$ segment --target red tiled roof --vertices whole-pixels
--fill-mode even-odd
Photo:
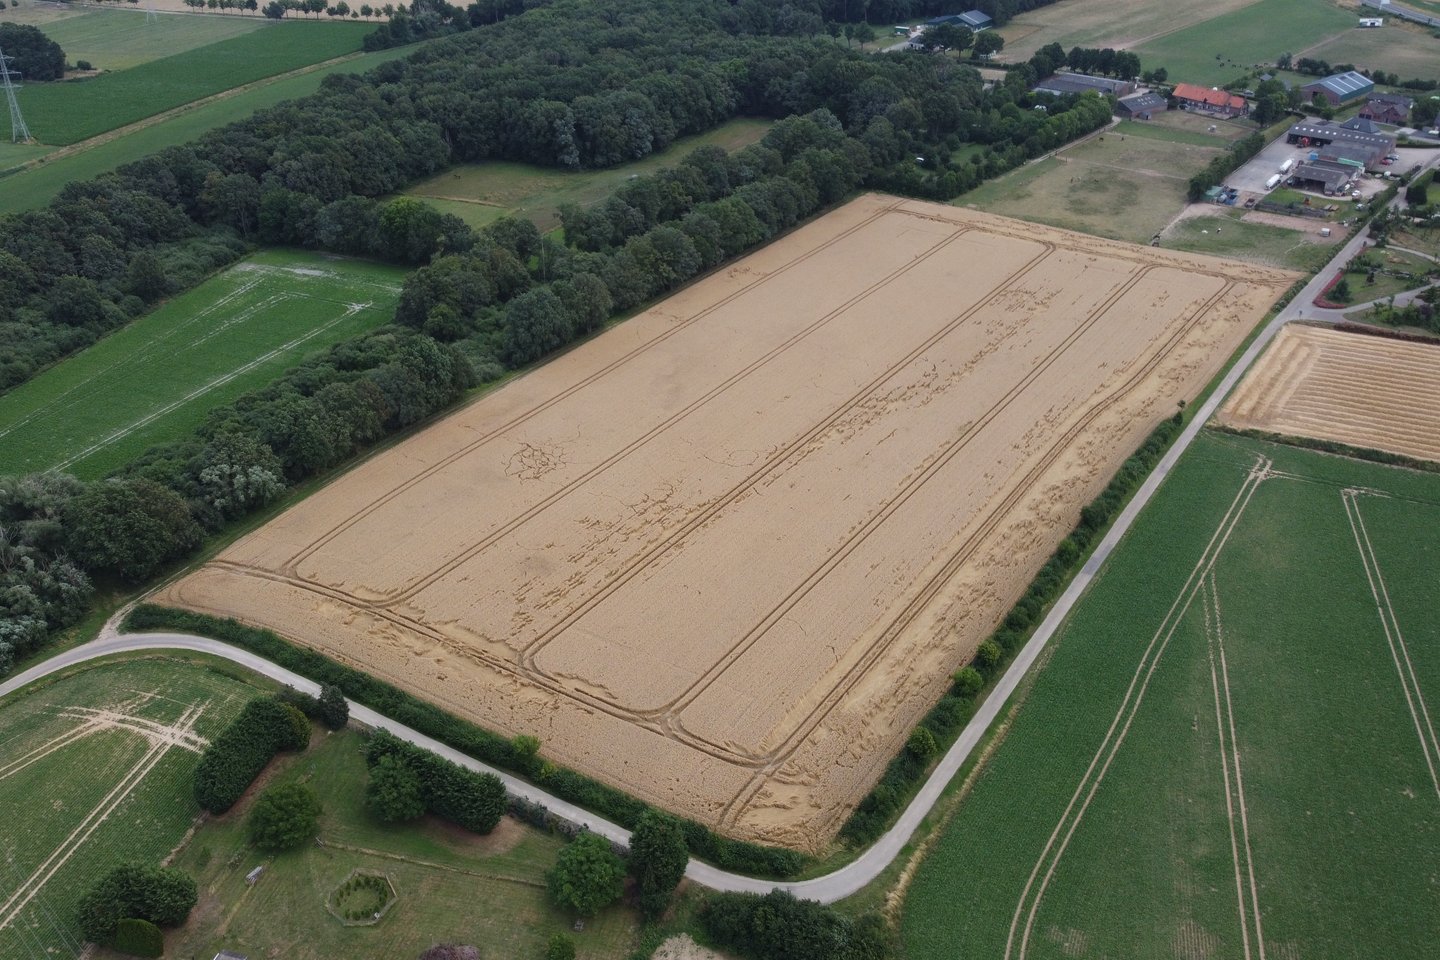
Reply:
[[[1243,109],[1246,102],[1243,97],[1226,92],[1188,83],[1180,83],[1175,86],[1173,94],[1177,99],[1195,102],[1202,102],[1213,107],[1228,107],[1234,109]]]

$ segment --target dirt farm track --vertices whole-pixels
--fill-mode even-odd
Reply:
[[[1153,425],[1195,394],[1293,278],[1282,271],[1087,237],[957,208],[866,195],[476,402],[338,480],[163,591],[156,600],[267,626],[503,732],[539,736],[544,755],[735,836],[814,850],[831,837],[956,669],[1006,611],[1088,501]]]
[[[1219,420],[1232,426],[1341,442],[1440,462],[1440,346],[1292,324],[1283,330],[1219,412]]]

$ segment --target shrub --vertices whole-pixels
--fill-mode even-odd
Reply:
[[[472,772],[386,733],[377,731],[366,745],[366,763],[374,769],[386,757],[408,769],[418,782],[425,809],[472,832],[486,834],[492,831],[503,816],[507,806],[504,785],[495,775]]]
[[[318,705],[317,717],[329,730],[338,730],[344,728],[348,722],[348,704],[343,693],[340,688],[332,684],[322,684]]]
[[[274,697],[260,697],[248,702],[239,715],[204,751],[194,775],[194,795],[201,807],[213,813],[222,813],[229,810],[274,756],[282,749],[302,749],[310,729],[302,713]]]
[[[114,938],[121,919],[141,919],[163,926],[175,926],[184,922],[197,900],[197,889],[193,880],[181,870],[133,864],[113,868],[78,903],[79,924],[86,939],[98,943],[110,943]]]
[[[555,865],[547,875],[547,887],[552,900],[559,907],[572,910],[582,916],[591,916],[620,897],[626,870],[606,839],[596,834],[582,833],[561,850]]]
[[[564,934],[555,934],[550,939],[546,949],[545,960],[575,960],[576,954],[574,939]]]
[[[1003,651],[999,645],[992,640],[986,640],[977,648],[975,662],[979,664],[982,673],[989,674],[1000,664],[1003,656]]]
[[[632,833],[627,871],[636,879],[640,911],[650,920],[659,917],[668,906],[673,892],[683,878],[688,861],[688,853],[682,826],[676,818],[656,811],[649,811],[642,817]]]
[[[929,730],[922,726],[912,731],[906,743],[906,752],[919,761],[927,761],[940,751],[935,737]]]
[[[411,821],[425,814],[425,806],[420,779],[409,766],[395,756],[383,755],[370,769],[365,798],[367,809],[380,821],[388,823]]]
[[[118,921],[115,935],[112,945],[117,951],[138,957],[157,958],[162,955],[164,945],[162,933],[156,925],[146,920],[135,918],[126,918]]]
[[[956,672],[953,676],[955,694],[964,697],[972,697],[982,689],[984,682],[983,678],[978,670],[972,666],[967,665]]]
[[[321,806],[313,791],[309,787],[299,784],[287,784],[265,790],[256,801],[248,819],[247,826],[250,842],[260,849],[275,851],[294,849],[316,835]]]

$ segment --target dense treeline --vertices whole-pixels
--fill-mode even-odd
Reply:
[[[1033,628],[1039,624],[1047,607],[1058,597],[1090,547],[1161,458],[1183,426],[1183,414],[1179,413],[1161,423],[1126,461],[1097,498],[1082,508],[1075,528],[1059,545],[994,633],[979,646],[971,664],[955,672],[951,688],[925,716],[870,793],[863,799],[841,830],[841,836],[856,846],[869,845],[885,831],[927,773],[934,759],[955,737],[971,717],[988,682],[999,676],[1011,656],[1020,650]]]
[[[952,0],[791,0],[783,4],[771,4],[756,0],[741,0],[736,6],[750,16],[759,16],[766,13],[772,16],[784,16],[788,7],[790,17],[815,16],[824,21],[847,22],[865,21],[877,25],[892,25],[918,18],[928,18],[970,9],[978,9],[992,16],[998,24],[1003,25],[1019,14],[1050,5],[1057,0],[976,0],[959,3]]]
[[[373,770],[386,758],[400,765],[418,781],[420,799],[427,811],[475,833],[488,834],[497,826],[507,809],[507,795],[502,783],[495,775],[472,772],[432,753],[405,742],[383,731],[376,731],[367,740],[365,750],[366,763]]]
[[[174,630],[213,637],[252,652],[312,680],[339,688],[347,697],[485,763],[520,774],[561,799],[593,811],[627,828],[634,828],[652,808],[632,796],[566,768],[542,761],[537,752],[538,742],[524,737],[508,740],[465,721],[372,676],[333,661],[316,652],[289,643],[273,633],[196,613],[141,604],[134,609],[124,624],[125,631]],[[680,822],[691,854],[725,869],[761,877],[789,877],[803,866],[803,857],[795,851],[762,846],[721,836],[698,823],[686,820]],[[538,826],[550,826],[548,819],[531,807],[524,815]]]
[[[787,892],[774,891],[766,895],[723,893],[707,898],[698,916],[706,932],[718,946],[752,960],[885,960],[896,953],[888,927],[882,917],[873,913],[855,918],[813,901],[797,899]]]
[[[1229,151],[1212,159],[1203,170],[1193,176],[1188,183],[1187,195],[1190,202],[1197,202],[1202,199],[1207,191],[1213,187],[1221,184],[1228,175],[1243,165],[1259,153],[1266,146],[1263,134],[1257,131],[1236,142]]]
[[[86,488],[80,481],[65,475],[45,474],[23,477],[0,477],[0,677],[11,670],[16,660],[37,650],[53,631],[72,625],[83,617],[94,591],[90,578],[65,552],[66,536],[65,520],[69,504]]]
[[[275,755],[283,750],[301,750],[308,744],[310,728],[308,719],[298,710],[276,697],[258,697],[248,702],[237,717],[206,747],[195,770],[193,787],[195,799],[204,810],[218,814],[230,809]]]
[[[62,79],[67,61],[61,46],[35,26],[0,22],[0,50],[11,59],[9,67],[12,72],[21,74],[16,80],[27,81],[45,81]]]

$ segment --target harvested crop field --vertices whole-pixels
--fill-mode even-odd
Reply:
[[[1440,460],[1440,357],[1440,346],[1292,324],[1284,329],[1220,411],[1219,419],[1230,426],[1339,442],[1432,460]]]
[[[155,599],[272,628],[496,729],[541,737],[544,755],[738,837],[814,850],[825,844],[980,639],[990,631],[1122,459],[1179,400],[1193,397],[1293,277],[1261,267],[1108,241],[951,207],[868,195],[791,234],[482,399],[355,470],[238,543]]]

